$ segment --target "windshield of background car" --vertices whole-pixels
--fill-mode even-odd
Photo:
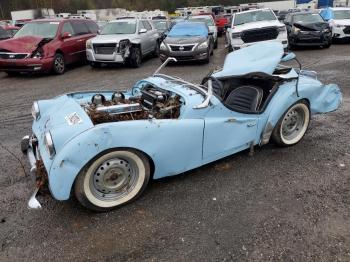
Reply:
[[[6,39],[10,37],[7,31],[0,27],[0,39]]]
[[[334,19],[340,20],[341,19],[350,19],[350,10],[334,10]]]
[[[212,19],[204,17],[193,17],[188,19],[191,21],[198,22],[203,22],[207,24],[209,26],[214,26],[214,23]]]
[[[118,21],[120,22],[115,22],[109,23],[106,25],[104,27],[101,32],[101,35],[123,34],[135,34],[136,32],[136,22],[134,21]]]
[[[324,22],[323,18],[318,14],[298,14],[293,16],[293,22],[298,23],[302,22],[303,23],[315,23]]]
[[[17,38],[27,36],[36,36],[46,38],[53,38],[56,36],[59,25],[59,22],[34,22],[26,24],[15,34],[14,38]]]
[[[166,30],[167,28],[167,22],[165,21],[152,21],[155,28],[159,30]]]
[[[255,11],[244,13],[239,13],[235,15],[234,24],[235,25],[239,25],[247,23],[263,21],[269,21],[276,20],[276,18],[272,11],[268,10],[257,10],[259,11]]]
[[[168,37],[187,37],[204,36],[208,36],[208,30],[204,23],[191,23],[183,22],[175,25],[173,27],[170,31],[168,35]]]

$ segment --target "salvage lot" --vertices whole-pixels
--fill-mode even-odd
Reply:
[[[29,134],[32,120],[30,110],[33,100],[49,98],[62,93],[81,90],[125,89],[140,79],[151,75],[160,64],[159,59],[147,59],[139,69],[119,67],[114,68],[92,69],[88,66],[76,67],[61,76],[23,76],[14,78],[0,72],[0,140],[3,145],[0,149],[0,161],[2,168],[0,172],[0,261],[51,260],[74,259],[78,261],[89,260],[123,261],[127,260],[184,261],[222,260],[253,261],[269,260],[298,261],[350,261],[350,171],[350,135],[348,130],[350,125],[350,63],[349,45],[333,45],[330,49],[298,50],[296,54],[303,64],[318,72],[321,80],[328,83],[335,82],[343,88],[344,102],[340,110],[323,116],[315,116],[305,137],[298,145],[288,148],[277,148],[271,144],[257,150],[252,158],[246,151],[179,176],[152,182],[142,197],[135,202],[112,212],[100,214],[92,213],[84,209],[73,199],[66,202],[59,202],[47,197],[38,197],[44,208],[40,211],[29,211],[26,207],[26,202],[33,190],[33,182],[26,176],[17,158],[24,162],[27,174],[29,167],[19,148],[19,142],[23,135]],[[222,42],[209,65],[186,64],[167,67],[164,72],[198,83],[212,68],[222,65],[226,53]]]

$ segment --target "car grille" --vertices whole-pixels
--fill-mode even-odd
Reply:
[[[0,53],[0,59],[23,59],[27,57],[28,55],[29,54],[21,53]]]
[[[345,34],[350,34],[350,26],[346,26],[343,31]]]
[[[172,52],[173,51],[185,51],[189,52],[187,51],[192,51],[192,50],[195,45],[191,44],[192,45],[169,45],[169,46]]]
[[[97,54],[113,54],[116,50],[116,46],[118,46],[114,43],[109,43],[111,44],[93,44],[94,52]]]
[[[276,39],[278,35],[278,29],[275,27],[267,27],[265,28],[255,29],[247,30],[243,31],[241,36],[242,40],[246,43],[249,43],[263,41]]]

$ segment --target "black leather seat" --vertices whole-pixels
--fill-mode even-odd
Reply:
[[[259,108],[262,101],[263,95],[263,91],[261,88],[254,86],[250,86],[246,85],[248,86],[241,86],[233,90],[229,95],[225,101],[225,104],[234,111],[252,112],[256,112],[259,111]]]

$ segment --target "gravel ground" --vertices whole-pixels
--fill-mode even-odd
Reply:
[[[343,88],[344,102],[341,109],[332,113],[313,117],[310,128],[303,141],[294,147],[280,149],[270,144],[258,149],[253,157],[249,157],[247,152],[243,152],[178,176],[152,182],[142,197],[135,202],[112,212],[99,214],[90,212],[81,207],[75,199],[60,203],[48,196],[39,198],[44,208],[40,211],[31,211],[26,208],[27,201],[33,189],[33,182],[24,172],[18,159],[22,161],[27,172],[29,167],[19,148],[20,139],[30,132],[32,119],[29,111],[33,100],[50,98],[61,93],[80,90],[121,89],[132,86],[136,81],[151,74],[160,64],[159,59],[148,59],[139,69],[117,68],[92,69],[88,66],[73,67],[64,76],[30,76],[10,77],[0,72],[0,166],[0,261],[62,261],[66,260],[85,261],[350,261],[350,132],[350,62],[349,45],[333,45],[330,49],[302,50],[295,51],[300,60],[311,69],[317,71],[322,81],[337,83]],[[222,42],[209,65],[186,64],[170,66],[165,70],[168,74],[180,76],[190,81],[199,82],[211,68],[222,65],[225,54]]]

